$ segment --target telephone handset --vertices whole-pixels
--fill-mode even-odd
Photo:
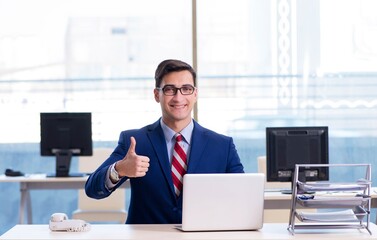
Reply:
[[[61,231],[74,232],[78,232],[89,231],[90,229],[90,224],[84,221],[85,220],[73,219],[68,219],[67,215],[64,213],[55,213],[51,215],[49,223],[49,227],[51,231]]]

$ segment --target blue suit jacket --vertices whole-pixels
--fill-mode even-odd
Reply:
[[[146,176],[137,178],[130,178],[131,190],[131,199],[126,223],[131,224],[168,224],[181,223],[182,219],[182,195],[177,198],[174,192],[170,165],[164,136],[159,120],[153,124],[147,126],[140,129],[124,131],[120,134],[118,145],[109,158],[93,173],[89,177],[85,186],[86,193],[89,197],[99,199],[109,196],[111,193],[105,186],[106,173],[110,165],[117,161],[122,159],[127,153],[130,143],[130,137],[134,136],[136,140],[136,154],[141,155],[148,156],[150,160],[150,166]],[[192,137],[191,148],[188,163],[187,173],[243,173],[244,171],[233,142],[232,138],[219,134],[204,128],[194,121],[194,127]],[[113,190],[114,190],[129,178],[124,177]]]

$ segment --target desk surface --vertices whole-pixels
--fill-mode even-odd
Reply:
[[[88,176],[78,177],[46,177],[46,174],[32,174],[24,176],[10,177],[6,176],[3,174],[1,175],[0,176],[0,182],[19,182],[17,183],[24,182],[86,182]]]
[[[91,226],[91,230],[87,232],[50,232],[48,225],[17,225],[1,236],[0,239],[36,239],[40,240],[47,239],[134,239],[172,239],[176,240],[183,239],[257,239],[266,240],[278,239],[282,240],[287,239],[310,239],[314,240],[323,239],[337,239],[341,240],[350,239],[377,239],[377,225],[371,224],[370,228],[374,235],[370,235],[366,230],[346,229],[322,230],[313,230],[309,231],[299,230],[295,235],[291,235],[287,230],[287,224],[264,224],[264,227],[258,231],[229,231],[207,232],[182,232],[175,229],[173,225],[168,224],[164,225],[147,225],[101,224],[96,224]]]

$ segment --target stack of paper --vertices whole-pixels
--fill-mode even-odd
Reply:
[[[320,222],[341,222],[348,221],[346,222],[353,221],[358,221],[357,217],[356,216],[353,211],[354,210],[348,209],[350,210],[345,210],[333,212],[315,212],[317,213],[309,212],[301,212],[297,214],[298,219],[303,222],[307,221]]]

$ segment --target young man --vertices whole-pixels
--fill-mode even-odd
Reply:
[[[86,193],[89,197],[99,199],[107,197],[125,181],[130,179],[131,189],[131,197],[126,224],[169,224],[182,223],[182,176],[186,173],[244,173],[243,167],[234,145],[232,138],[216,133],[201,126],[191,118],[193,107],[197,100],[196,74],[193,68],[187,63],[177,60],[165,60],[159,64],[156,70],[154,95],[155,101],[161,105],[162,117],[154,123],[140,129],[123,131],[120,135],[118,145],[108,159],[89,177],[85,187]]]

